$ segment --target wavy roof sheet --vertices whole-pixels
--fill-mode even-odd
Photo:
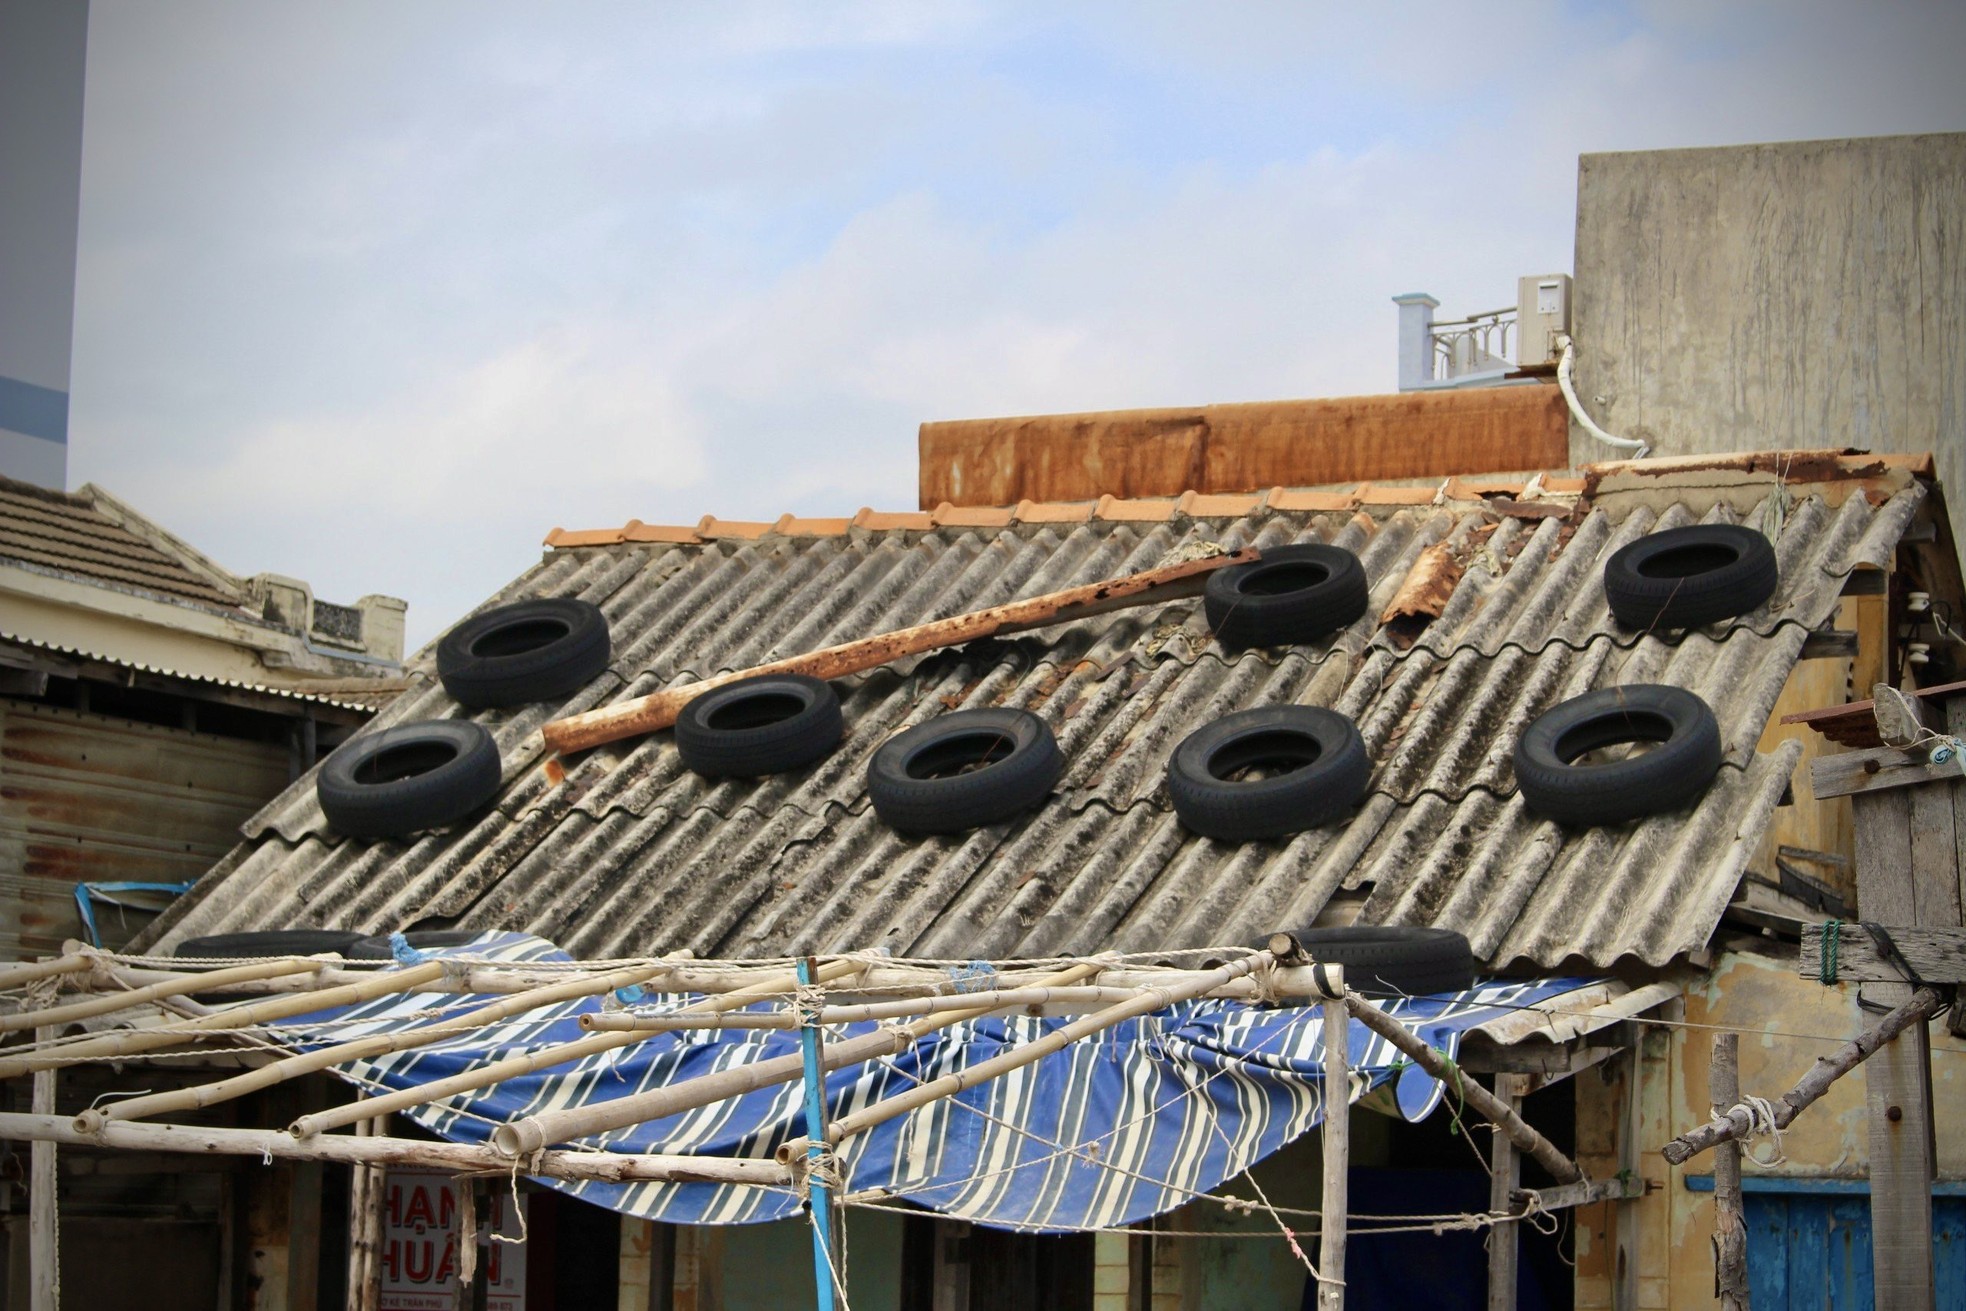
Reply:
[[[1886,478],[1793,488],[1779,476],[1733,483],[1692,474],[1593,501],[1521,485],[1181,499],[873,517],[575,534],[487,605],[530,596],[583,596],[608,613],[616,644],[611,669],[564,704],[477,714],[501,743],[506,783],[495,808],[476,821],[405,842],[345,840],[327,829],[305,778],[246,825],[247,839],[151,931],[163,940],[252,928],[323,925],[378,931],[432,922],[533,931],[589,959],[687,948],[722,957],[885,945],[900,954],[969,958],[1169,949],[1243,940],[1310,922],[1341,890],[1360,896],[1365,921],[1455,926],[1491,966],[1661,963],[1706,945],[1789,781],[1799,747],[1758,755],[1754,745],[1809,632],[1830,620],[1851,570],[1887,564],[1924,491],[1902,468]],[[586,752],[556,785],[541,767],[540,724],[560,715],[816,647],[1151,566],[1195,543],[1266,546],[1315,539],[1357,550],[1373,586],[1368,617],[1318,645],[1230,654],[1213,645],[1195,601],[1143,608],[914,659],[841,682],[849,735],[831,758],[794,776],[711,783],[682,770],[667,732]],[[1616,827],[1566,831],[1525,811],[1509,759],[1518,731],[1551,704],[1594,687],[1660,681],[1698,691],[1719,715],[1727,761],[1704,799],[1689,810]],[[1228,844],[1192,836],[1174,820],[1162,782],[1168,755],[1186,733],[1229,710],[1287,701],[1332,706],[1357,720],[1375,766],[1371,792],[1350,821],[1275,842]],[[1050,721],[1070,764],[1052,799],[1014,822],[954,837],[901,838],[873,816],[863,783],[868,756],[892,733],[950,709],[1023,706]],[[1761,611],[1704,630],[1659,636],[1624,631],[1609,617],[1600,581],[1603,559],[1634,537],[1683,523],[1750,521],[1774,535],[1783,583]],[[372,726],[464,714],[431,679],[390,706]],[[1396,596],[1411,613],[1380,623]]]

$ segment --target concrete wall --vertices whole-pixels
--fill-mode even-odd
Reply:
[[[1579,391],[1591,413],[1612,433],[1644,438],[1665,455],[1844,445],[1905,453],[1934,451],[1941,481],[1953,488],[1966,476],[1966,133],[1584,156],[1579,161],[1574,314]],[[1572,433],[1573,464],[1619,456],[1580,433]]]

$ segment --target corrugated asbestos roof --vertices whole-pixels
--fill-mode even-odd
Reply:
[[[227,610],[238,610],[245,599],[235,591],[221,587],[98,510],[86,496],[51,490],[8,479],[0,479],[0,558],[46,572],[69,575],[112,587],[140,590]]]
[[[124,670],[299,703],[319,704],[369,713],[377,710],[411,685],[405,678],[335,679],[316,680],[316,690],[301,690],[193,673],[71,646],[18,635],[0,626],[0,647],[11,646],[32,652],[115,667]]]
[[[1307,925],[1341,889],[1362,895],[1365,921],[1457,927],[1493,966],[1659,963],[1706,945],[1789,779],[1799,747],[1758,755],[1754,745],[1808,633],[1832,617],[1848,572],[1887,563],[1924,490],[1902,469],[1793,496],[1780,480],[1716,491],[1713,478],[1652,479],[1646,494],[1587,501],[1537,488],[1380,489],[1380,496],[1292,493],[896,516],[900,523],[813,520],[562,535],[544,561],[486,604],[533,596],[581,596],[604,607],[614,630],[613,669],[565,704],[480,714],[504,751],[507,783],[495,809],[479,820],[408,843],[346,841],[327,831],[306,778],[246,825],[247,839],[157,926],[164,940],[248,928],[325,925],[377,932],[431,921],[531,930],[589,959],[679,949],[723,957],[884,946],[905,955],[964,958],[1166,949],[1255,939],[1278,927]],[[538,728],[546,719],[803,650],[1148,567],[1197,542],[1266,546],[1301,540],[1332,541],[1361,553],[1374,591],[1369,616],[1321,645],[1229,655],[1211,643],[1196,600],[1145,608],[935,654],[842,682],[848,738],[828,761],[791,777],[711,784],[682,770],[667,732],[574,758],[562,784],[545,777]],[[1697,808],[1618,827],[1569,832],[1529,814],[1515,791],[1509,754],[1520,728],[1554,702],[1594,687],[1657,680],[1696,690],[1717,710],[1727,762]],[[1226,844],[1192,836],[1177,824],[1164,794],[1164,763],[1186,732],[1232,709],[1283,701],[1330,705],[1357,720],[1376,767],[1371,793],[1350,822],[1275,842]],[[1019,821],[962,836],[911,840],[887,830],[871,812],[863,781],[869,754],[892,733],[949,709],[1024,706],[1050,721],[1070,764],[1054,797]],[[1636,535],[1691,522],[1741,518],[1774,531],[1783,584],[1766,608],[1728,624],[1664,639],[1621,631],[1609,617],[1600,582],[1602,560]],[[374,726],[462,713],[433,682],[389,706]],[[1379,624],[1396,593],[1420,614]]]

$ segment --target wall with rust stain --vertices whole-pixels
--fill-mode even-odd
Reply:
[[[1966,133],[1588,155],[1579,159],[1574,311],[1579,391],[1598,422],[1615,434],[1644,438],[1665,456],[1840,444],[1884,451],[1937,453],[1940,481],[1954,487],[1966,476]],[[1574,448],[1578,462],[1606,458],[1606,449],[1579,432]]]
[[[1567,412],[1554,386],[1529,385],[1424,393],[923,423],[919,440],[919,497],[924,510],[942,505],[1011,505],[1023,500],[1084,501],[1102,497],[1173,496],[1185,491],[1218,492],[1564,468],[1568,463]]]
[[[1689,1175],[1712,1175],[1712,1154],[1701,1154],[1682,1168],[1670,1167],[1658,1153],[1665,1141],[1709,1119],[1709,1029],[1648,1029],[1640,1068],[1639,1173],[1657,1188],[1635,1203],[1639,1232],[1631,1272],[1640,1308],[1712,1305],[1712,1267],[1709,1242],[1713,1223],[1711,1194],[1691,1192],[1684,1182]],[[1685,997],[1687,1025],[1721,1025],[1741,1029],[1740,1082],[1744,1093],[1774,1098],[1791,1088],[1813,1063],[1866,1025],[1851,985],[1826,987],[1797,976],[1794,962],[1729,952]],[[1860,1067],[1799,1116],[1781,1140],[1787,1162],[1768,1169],[1745,1163],[1745,1174],[1863,1179],[1867,1169],[1863,1071]],[[1626,1062],[1621,1060],[1576,1078],[1578,1157],[1595,1178],[1617,1173]],[[1941,1122],[1937,1136],[1939,1178],[1966,1179],[1966,1136],[1957,1132],[1958,1108],[1966,1105],[1966,1043],[1936,1024],[1932,1029],[1933,1104]],[[1578,1311],[1611,1307],[1618,1274],[1617,1206],[1605,1204],[1578,1211]],[[1765,1139],[1754,1150],[1769,1154]]]

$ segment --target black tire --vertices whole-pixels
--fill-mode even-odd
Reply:
[[[675,724],[675,742],[684,765],[705,777],[754,777],[793,771],[828,756],[841,740],[845,728],[837,694],[828,682],[801,675],[773,675],[740,680],[700,695],[686,705]]]
[[[1306,930],[1295,937],[1316,962],[1343,965],[1347,987],[1369,997],[1421,996],[1469,991],[1474,983],[1474,960],[1468,939],[1458,932],[1436,928],[1393,926],[1355,926]]]
[[[561,699],[583,687],[606,668],[612,651],[606,616],[593,604],[575,599],[541,599],[500,606],[463,621],[440,639],[437,650],[438,674],[445,688],[459,703],[472,708],[503,707]]]
[[[1347,549],[1323,544],[1302,544],[1265,549],[1257,562],[1213,571],[1204,587],[1204,611],[1219,644],[1231,649],[1309,642],[1349,625],[1365,613],[1369,600],[1367,579],[1359,558]]]
[[[1633,541],[1613,554],[1604,567],[1604,586],[1611,611],[1623,626],[1641,631],[1695,627],[1753,611],[1773,596],[1779,581],[1778,563],[1770,541],[1757,530],[1734,525],[1702,525],[1664,530]]]
[[[1596,690],[1557,705],[1530,723],[1515,747],[1514,766],[1518,784],[1528,808],[1543,816],[1571,826],[1614,824],[1678,808],[1704,793],[1722,762],[1722,744],[1714,713],[1699,696],[1674,686],[1634,685]],[[1587,764],[1574,763],[1585,753],[1618,743],[1657,742],[1653,750],[1624,760]]]
[[[347,931],[319,930],[281,930],[222,934],[187,939],[173,948],[173,955],[182,958],[241,958],[315,955],[326,952],[336,952],[346,957],[362,935]]]
[[[369,838],[397,836],[450,824],[480,810],[498,793],[502,767],[495,742],[486,728],[470,721],[431,721],[404,725],[354,739],[337,749],[323,764],[317,777],[317,798],[330,825],[345,836]]]
[[[482,930],[443,929],[439,930],[412,930],[403,934],[410,947],[423,950],[463,946],[482,935]],[[386,960],[394,958],[389,934],[361,937],[341,953],[349,960]]]
[[[1231,713],[1191,733],[1175,750],[1168,766],[1169,793],[1179,819],[1189,830],[1217,840],[1234,841],[1274,838],[1312,828],[1349,813],[1366,792],[1371,766],[1357,728],[1343,714],[1317,707],[1284,704]],[[1266,767],[1266,778],[1239,780],[1237,774],[1253,767]]]
[[[1050,727],[1035,714],[1013,708],[951,712],[902,732],[880,747],[869,765],[869,792],[876,814],[891,827],[904,833],[937,834],[970,830],[1006,820],[1044,800],[1062,772],[1064,762]]]

